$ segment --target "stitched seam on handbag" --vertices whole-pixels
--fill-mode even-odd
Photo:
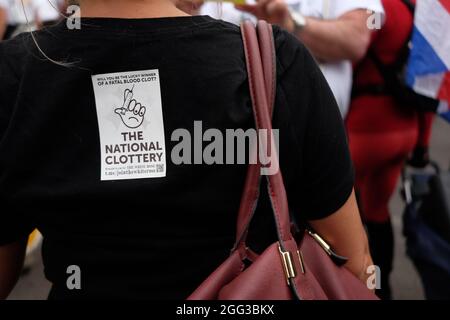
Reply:
[[[275,108],[276,87],[277,80],[276,82],[276,54],[274,44],[273,31],[272,26],[268,23],[269,35],[271,52],[272,60],[272,94],[271,101],[272,114]]]
[[[268,183],[269,193],[272,200],[272,204],[275,215],[275,220],[277,224],[280,235],[282,241],[284,241],[284,232],[282,228],[281,227],[280,220],[280,216],[276,199],[278,199],[279,198],[275,197],[275,193],[274,193],[270,177],[268,177]]]

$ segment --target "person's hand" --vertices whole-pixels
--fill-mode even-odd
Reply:
[[[146,110],[146,108],[136,101],[133,97],[133,90],[126,89],[124,93],[124,102],[122,107],[114,110],[116,114],[120,116],[123,123],[129,128],[138,128],[143,122]]]
[[[429,158],[428,148],[427,147],[417,146],[413,151],[411,157],[408,159],[407,164],[413,167],[418,168],[422,168],[426,167],[429,163],[430,159]]]
[[[260,20],[264,20],[272,24],[276,24],[290,32],[293,32],[294,28],[294,24],[290,14],[289,9],[287,3],[283,0],[257,0],[256,4],[235,5],[236,9],[238,9],[249,13],[255,16]]]

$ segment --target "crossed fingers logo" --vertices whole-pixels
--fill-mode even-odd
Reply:
[[[131,89],[125,89],[124,94],[124,99],[123,106],[114,110],[120,117],[125,126],[129,128],[133,129],[137,128],[142,125],[146,111],[146,107],[143,106],[133,98],[134,84]]]

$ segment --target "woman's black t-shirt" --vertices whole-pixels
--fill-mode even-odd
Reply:
[[[223,133],[228,129],[246,129],[254,127],[243,49],[239,27],[205,16],[169,18],[141,19],[82,18],[81,29],[70,30],[64,22],[36,33],[37,43],[50,59],[71,64],[62,66],[50,61],[39,52],[30,35],[26,34],[0,44],[0,244],[7,244],[24,237],[35,227],[44,235],[43,254],[46,277],[54,284],[51,298],[109,297],[142,298],[184,298],[227,257],[233,244],[236,218],[246,171],[245,164],[174,164],[171,153],[180,143],[172,137],[178,128],[198,142],[198,120],[203,131],[214,128]],[[280,164],[287,190],[291,214],[299,221],[324,218],[339,209],[349,197],[353,186],[353,172],[342,121],[333,96],[317,65],[305,47],[286,31],[273,27],[277,54],[277,87],[273,126],[279,129]],[[257,212],[258,219],[251,230],[259,245],[272,239],[274,232],[267,197],[263,194]],[[123,104],[133,93],[136,121],[145,116],[144,136],[157,142],[142,146],[142,136],[122,135],[111,138],[110,133],[126,124],[128,132],[140,131],[123,119],[130,104]],[[81,289],[68,290],[66,283],[72,264],[81,269]],[[158,164],[147,171],[132,166],[141,161]],[[129,150],[125,140],[136,140],[141,149]],[[120,166],[133,169],[122,170],[120,178],[114,178]],[[142,158],[129,156],[141,150]],[[111,110],[98,109],[110,103]],[[204,140],[203,149],[212,142]],[[145,106],[140,100],[151,102]]]

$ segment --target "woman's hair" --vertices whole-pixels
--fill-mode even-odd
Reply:
[[[38,51],[44,58],[45,59],[57,65],[65,67],[70,67],[74,65],[74,63],[59,61],[57,61],[49,57],[42,49],[38,43],[30,24],[30,23],[26,10],[24,2],[24,0],[21,0],[21,2],[22,8],[26,23],[28,27],[31,38]],[[61,17],[67,18],[67,16],[60,12],[59,8],[58,8],[49,0],[47,0],[53,8],[55,10],[56,10]],[[68,3],[78,3],[78,1],[74,0],[67,0]]]

